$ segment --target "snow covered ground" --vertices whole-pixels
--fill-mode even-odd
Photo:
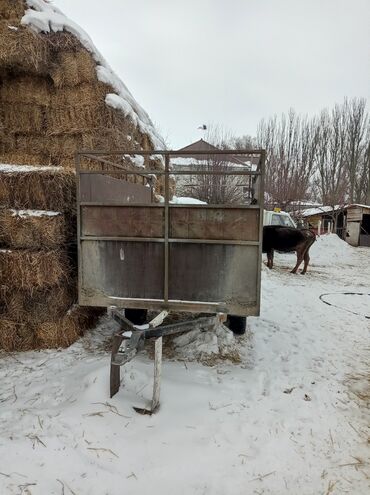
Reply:
[[[166,361],[163,367],[161,410],[154,416],[141,416],[132,411],[132,405],[144,405],[150,394],[151,361],[143,354],[127,366],[125,385],[113,399],[108,398],[109,355],[106,350],[108,337],[112,330],[107,322],[67,350],[6,354],[0,354],[0,494],[50,495],[193,494],[231,495],[252,494],[368,494],[370,481],[369,458],[369,340],[370,320],[363,315],[370,315],[370,296],[332,293],[370,293],[370,248],[353,248],[332,235],[320,237],[311,250],[312,263],[306,276],[293,275],[288,271],[294,266],[294,256],[276,254],[275,269],[270,271],[263,267],[262,312],[260,318],[250,318],[247,336],[240,338],[241,364],[222,362],[213,367],[206,367],[196,362]],[[334,306],[327,305],[318,298],[325,293],[325,300]]]

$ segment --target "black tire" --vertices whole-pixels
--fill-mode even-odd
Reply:
[[[228,327],[233,333],[237,335],[241,335],[245,334],[246,330],[246,317],[233,315],[228,315],[227,319],[226,324]]]
[[[147,310],[145,309],[125,309],[125,317],[135,325],[142,325],[146,323],[147,317]]]

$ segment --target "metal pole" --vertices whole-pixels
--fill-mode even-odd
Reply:
[[[168,288],[169,284],[169,155],[165,153],[165,215],[164,222],[165,220],[164,238],[165,242],[164,243],[164,302],[167,303],[169,298],[169,292]]]
[[[81,245],[81,238],[82,234],[81,223],[81,204],[80,206],[81,198],[80,175],[81,161],[81,157],[79,153],[75,153],[76,180],[77,179],[76,189],[76,193],[77,221],[77,246],[78,268],[78,301],[80,301],[81,294],[82,278],[82,268]]]
[[[265,167],[266,151],[262,150],[259,162],[260,167],[259,186],[259,196],[258,194],[259,212],[260,216],[259,221],[259,243],[258,252],[257,281],[257,300],[258,312],[260,313],[261,286],[262,256],[263,232],[264,210],[264,183]]]

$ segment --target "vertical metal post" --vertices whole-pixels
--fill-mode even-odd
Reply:
[[[169,155],[167,152],[165,155],[165,217],[164,219],[165,223],[164,236],[164,267],[164,302],[167,303],[169,295],[169,245]]]
[[[81,239],[80,241],[81,233],[81,208],[80,204],[81,198],[80,177],[80,173],[81,157],[79,153],[76,153],[75,156],[76,178],[77,179],[76,186],[76,198],[77,220],[77,244],[78,266],[78,299],[79,301],[81,296],[82,278],[82,268],[81,245]]]
[[[266,151],[262,150],[259,162],[260,168],[259,193],[258,197],[259,207],[259,216],[260,214],[259,223],[259,244],[257,278],[257,293],[258,313],[260,313],[261,287],[262,254],[263,234],[264,208],[264,185],[265,165]]]

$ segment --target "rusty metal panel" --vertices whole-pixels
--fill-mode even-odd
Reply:
[[[83,241],[81,247],[82,278],[81,291],[85,298],[96,298],[109,296],[134,298],[163,299],[164,248],[162,243],[150,243],[115,241]]]
[[[81,206],[81,227],[83,236],[99,236],[146,237],[159,238],[164,236],[164,208],[139,207],[121,206]]]
[[[132,183],[125,180],[102,174],[80,174],[80,202],[87,202],[128,203],[133,202],[150,203],[152,193],[150,187],[146,187],[141,184]]]
[[[362,234],[360,236],[360,240],[359,245],[362,246],[370,247],[370,235]]]
[[[258,246],[238,246],[211,244],[177,244],[170,244],[169,265],[169,299],[180,300],[192,300],[216,302],[224,302],[232,314],[240,315],[251,314],[248,308],[258,306],[257,295],[257,273],[260,268],[258,264]]]
[[[259,241],[259,210],[255,209],[248,210],[235,208],[229,209],[223,209],[222,206],[215,208],[204,208],[200,206],[196,208],[183,208],[170,207],[170,237],[174,238],[193,239],[241,240],[248,241]]]

